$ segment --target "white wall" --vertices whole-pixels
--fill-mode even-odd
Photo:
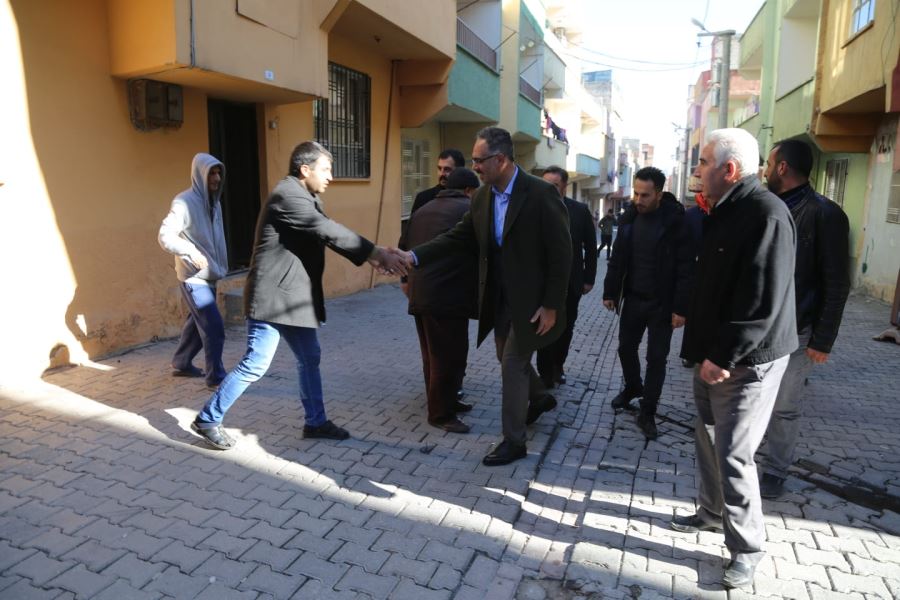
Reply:
[[[782,23],[781,38],[779,50],[777,82],[776,87],[776,99],[801,85],[814,76],[817,44],[817,21],[813,19],[793,19],[785,18]]]

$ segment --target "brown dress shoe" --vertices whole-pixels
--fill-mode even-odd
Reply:
[[[469,433],[471,427],[455,417],[454,418],[438,421],[429,421],[430,425],[451,433]]]

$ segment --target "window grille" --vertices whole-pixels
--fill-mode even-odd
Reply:
[[[406,138],[402,138],[401,160],[402,178],[401,218],[405,219],[409,217],[415,197],[418,192],[430,187],[431,157],[428,141]]]
[[[844,194],[848,168],[850,160],[845,158],[826,161],[825,186],[824,195],[843,207],[844,199]]]
[[[893,173],[889,195],[886,219],[887,222],[900,224],[900,170]]]
[[[851,30],[850,35],[857,33],[874,20],[874,16],[875,0],[852,0]]]
[[[317,141],[329,150],[334,157],[333,172],[335,178],[368,178],[370,174],[370,134],[371,78],[365,74],[333,63],[329,63],[329,98],[317,100],[314,105],[315,136]]]

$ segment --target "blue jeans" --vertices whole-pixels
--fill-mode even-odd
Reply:
[[[216,385],[225,377],[226,373],[222,360],[222,356],[225,338],[224,323],[216,303],[216,287],[202,284],[181,283],[180,288],[189,310],[189,314],[183,326],[179,343],[172,361],[173,368],[186,371],[191,365],[193,359],[202,348],[205,356],[205,372],[207,384]]]
[[[298,327],[248,319],[247,324],[248,335],[247,350],[240,362],[224,379],[218,389],[208,401],[196,418],[201,429],[205,423],[210,427],[221,423],[228,409],[244,392],[250,384],[260,379],[267,371],[278,347],[279,341],[283,336],[295,356],[299,373],[300,399],[305,411],[305,424],[314,427],[321,425],[326,421],[320,372],[320,349],[315,328]]]

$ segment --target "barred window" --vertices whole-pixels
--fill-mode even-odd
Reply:
[[[824,195],[838,204],[843,206],[846,181],[849,164],[849,159],[834,159],[826,162],[825,183]]]
[[[401,219],[409,218],[416,194],[423,189],[430,187],[431,157],[428,140],[420,140],[403,137],[401,153],[402,187],[401,194]]]
[[[329,98],[317,100],[314,105],[315,136],[317,141],[329,150],[334,158],[333,170],[335,178],[368,178],[370,174],[370,126],[371,78],[366,74],[329,62]]]

